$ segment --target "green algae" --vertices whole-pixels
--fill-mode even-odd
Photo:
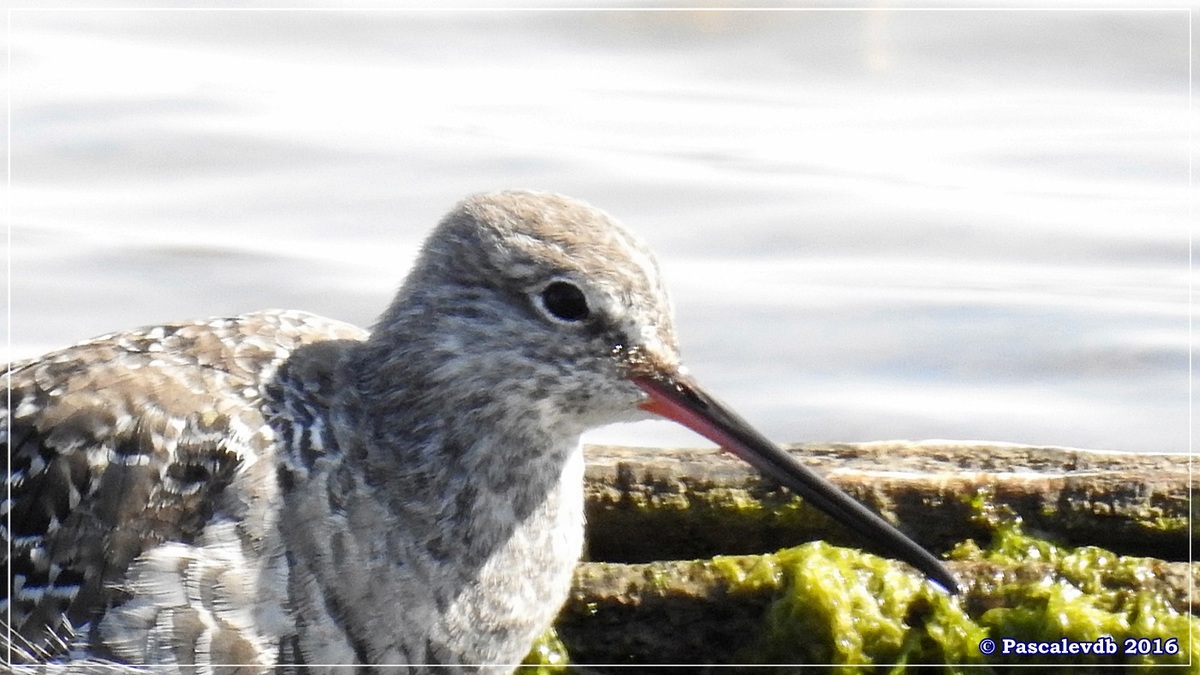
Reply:
[[[767,555],[717,556],[708,560],[654,564],[639,573],[641,591],[668,596],[717,588],[713,599],[758,596],[767,602],[756,634],[742,650],[724,655],[723,662],[737,664],[824,664],[827,671],[838,673],[878,672],[903,673],[917,667],[948,673],[1005,672],[1132,672],[1200,672],[1200,621],[1163,592],[1167,564],[1160,560],[1121,555],[1095,546],[1069,547],[1029,534],[1022,519],[985,489],[963,498],[979,538],[958,543],[948,555],[965,584],[962,596],[949,595],[895,561],[818,541]],[[768,504],[739,498],[728,508],[742,517],[791,520],[808,511],[803,506]],[[539,645],[526,663],[560,673],[568,659],[556,637],[551,646]],[[1071,646],[1106,640],[1114,653],[1055,653]],[[1017,654],[1015,644],[1041,646],[1049,653]],[[979,645],[991,639],[997,648],[985,655]],[[597,602],[591,601],[587,616],[597,615]],[[1155,652],[1147,654],[1126,653],[1130,647]],[[653,653],[632,657],[654,659]],[[1005,654],[1004,639],[1012,643]]]
[[[551,628],[536,640],[518,670],[523,675],[561,675],[570,671],[569,659],[566,647],[559,638],[555,629]]]
[[[987,635],[986,630],[972,622],[956,600],[885,559],[818,541],[764,556],[715,557],[711,563],[735,594],[773,588],[776,594],[765,615],[759,641],[737,656],[747,664],[812,663],[831,665],[833,672],[856,672],[876,664],[961,663],[984,663],[975,647]]]
[[[989,501],[986,491],[970,499],[978,523],[992,534],[985,547],[970,539],[958,545],[950,555],[953,560],[1011,566],[1039,564],[1044,570],[1034,575],[998,575],[970,578],[966,597],[986,597],[993,606],[977,609],[923,581],[890,560],[817,542],[763,556],[716,557],[709,564],[731,593],[773,590],[774,599],[765,613],[761,637],[737,657],[747,664],[807,663],[828,665],[832,672],[853,673],[890,666],[887,672],[900,673],[915,664],[941,664],[943,672],[956,673],[984,665],[1002,673],[1006,666],[1037,666],[1040,672],[1089,672],[1120,664],[1128,672],[1148,672],[1164,665],[1191,665],[1187,672],[1200,672],[1200,620],[1176,610],[1166,597],[1144,588],[1161,568],[1161,560],[1120,556],[1095,546],[1068,548],[1025,534],[1021,518]],[[1112,654],[1082,654],[1070,644],[1095,643],[1106,635],[1112,641],[1099,644]],[[1019,654],[1021,644],[1051,653]],[[997,646],[990,654],[980,650],[987,638]],[[1053,653],[1072,648],[1076,653]]]
[[[977,522],[989,528],[993,537],[985,548],[972,541],[960,543],[950,554],[952,559],[1013,565],[1031,562],[1043,563],[1045,571],[1032,579],[978,579],[976,590],[990,597],[1003,599],[1001,605],[982,612],[976,620],[996,639],[1010,638],[1023,641],[1082,643],[1109,636],[1115,644],[1115,653],[1099,655],[1057,655],[1057,662],[1095,665],[1124,664],[1129,672],[1150,672],[1166,664],[1183,665],[1191,662],[1190,672],[1200,672],[1200,619],[1176,610],[1168,598],[1148,588],[1146,583],[1162,573],[1163,562],[1154,559],[1119,555],[1097,546],[1065,547],[1026,534],[1021,518],[990,501],[988,492],[982,491],[973,498]],[[992,662],[1018,664],[1029,663],[1030,655],[996,653]]]

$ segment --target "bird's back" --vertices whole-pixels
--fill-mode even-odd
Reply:
[[[9,367],[11,393],[0,427],[9,444],[3,554],[12,585],[3,592],[12,623],[12,655],[17,661],[50,659],[66,653],[137,661],[165,657],[183,641],[225,662],[245,662],[276,646],[254,643],[254,621],[262,620],[228,599],[253,590],[272,571],[255,567],[270,546],[271,524],[278,503],[275,458],[279,438],[264,408],[264,392],[279,365],[298,347],[318,342],[367,337],[361,328],[299,312],[263,312],[230,318],[152,327],[109,335]]]

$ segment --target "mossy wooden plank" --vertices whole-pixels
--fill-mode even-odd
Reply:
[[[1038,531],[1066,543],[1102,545],[1123,553],[1150,555],[1169,560],[1186,560],[1195,531],[1188,525],[1197,508],[1189,498],[1188,455],[1179,454],[1122,453],[1001,445],[899,442],[862,444],[809,444],[789,447],[805,462],[933,550],[946,550],[962,539],[984,535],[959,497],[984,488],[992,489],[995,502],[1006,505]],[[740,461],[716,449],[654,449],[595,446],[587,448],[586,487],[589,553],[593,560],[633,562],[767,551],[818,539],[853,546],[866,544]]]
[[[593,664],[584,670],[607,673],[603,664],[691,664],[712,664],[831,663],[837,672],[861,672],[883,664],[907,666],[923,663],[988,665],[994,672],[1092,672],[1118,665],[1134,671],[1194,661],[1188,672],[1200,672],[1199,567],[1187,557],[1194,536],[1187,455],[1110,453],[1054,448],[944,443],[798,446],[804,460],[934,550],[947,554],[965,592],[953,599],[901,563],[821,542],[774,551],[815,539],[861,547],[863,543],[735,459],[714,450],[588,448],[587,492],[591,562],[579,566],[573,593],[558,621],[558,631],[574,664]],[[983,655],[978,647],[982,639],[1095,641],[1105,634],[1119,641],[1141,637],[1159,646],[1159,654]]]
[[[978,646],[983,638],[1094,640],[1105,632],[1119,641],[1131,636],[1175,640],[1179,653],[1145,660],[1124,655],[1081,661],[1095,665],[1186,663],[1188,654],[1200,655],[1200,625],[1188,596],[1196,597],[1200,568],[1194,564],[1113,557],[1106,568],[1089,570],[1098,587],[1063,572],[1060,566],[1081,564],[1068,553],[1060,563],[1001,563],[979,558],[949,564],[964,583],[965,594],[953,599],[898,563],[817,542],[776,554],[637,564],[589,563],[578,569],[574,591],[556,627],[575,664],[735,664],[790,663],[853,664],[934,663],[1012,665],[1079,665],[1079,660],[980,654]],[[1146,573],[1133,583],[1126,576],[1131,568]],[[1079,559],[1095,558],[1095,551],[1073,553]]]

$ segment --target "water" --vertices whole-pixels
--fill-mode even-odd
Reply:
[[[559,191],[590,200],[641,232],[658,252],[672,286],[685,356],[697,378],[779,441],[958,438],[1138,451],[1187,451],[1189,442],[1188,14],[1180,11],[479,12],[18,11],[11,14],[11,356],[26,357],[118,328],[276,307],[300,308],[366,325],[383,309],[429,228],[459,198],[474,191],[518,187]],[[698,445],[704,441],[664,422],[597,431],[589,440],[654,445]]]

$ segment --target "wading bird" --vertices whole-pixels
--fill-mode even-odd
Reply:
[[[563,604],[583,540],[581,433],[602,425],[660,415],[684,424],[740,457],[950,590],[956,582],[938,560],[873,513],[789,456],[701,388],[682,368],[667,297],[654,257],[642,242],[601,211],[559,195],[503,191],[468,198],[440,221],[394,300],[371,331],[295,311],[271,311],[115,333],[9,367],[10,400],[3,427],[10,444],[4,536],[10,584],[5,599],[12,659],[70,666],[105,663],[176,665],[245,664],[245,672],[301,666],[320,673],[340,664],[485,665],[487,671],[511,671]]]

